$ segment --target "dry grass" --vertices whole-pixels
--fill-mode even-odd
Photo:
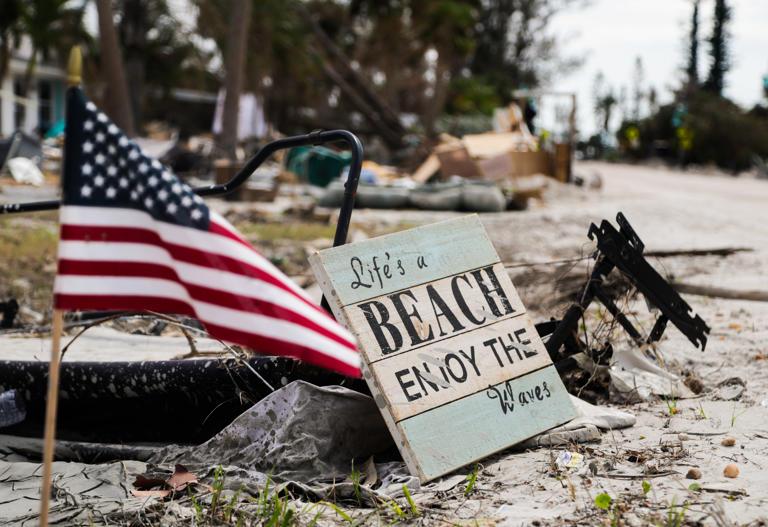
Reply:
[[[40,313],[47,313],[50,308],[52,300],[52,291],[58,236],[55,214],[47,213],[43,214],[0,218],[0,297],[0,301],[15,297],[18,302]]]
[[[284,241],[291,241],[304,242],[319,239],[333,239],[336,227],[337,226],[333,225],[310,222],[296,221],[298,222],[268,222],[260,223],[242,222],[235,224],[236,228],[254,244],[265,243],[272,243]]]

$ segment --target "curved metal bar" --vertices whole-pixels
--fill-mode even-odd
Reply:
[[[279,150],[308,145],[317,145],[338,142],[345,142],[351,150],[352,158],[334,239],[334,246],[343,245],[346,241],[353,207],[362,164],[363,148],[361,143],[357,136],[346,130],[332,130],[330,131],[316,131],[309,134],[278,139],[270,142],[263,146],[230,181],[222,184],[197,187],[193,189],[198,195],[204,196],[225,194],[232,191],[244,183],[269,156]],[[0,214],[54,210],[60,208],[60,201],[56,200],[21,203],[0,204]]]

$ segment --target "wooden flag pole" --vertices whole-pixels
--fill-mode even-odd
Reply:
[[[55,309],[53,315],[52,343],[51,358],[49,369],[49,380],[44,431],[43,478],[41,492],[40,527],[47,527],[48,523],[53,456],[59,381],[59,369],[60,339],[63,323],[63,314],[61,310]]]
[[[44,430],[43,470],[41,492],[40,519],[39,526],[48,527],[51,489],[52,469],[55,441],[55,435],[60,365],[60,340],[63,329],[63,310],[54,309],[53,314],[52,328],[51,357],[49,368],[49,379]],[[79,46],[74,46],[70,53],[67,74],[67,82],[69,86],[77,86],[81,83],[82,61],[81,54]]]

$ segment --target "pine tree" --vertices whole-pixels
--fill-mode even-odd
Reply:
[[[710,49],[711,63],[708,77],[704,85],[705,89],[721,97],[724,86],[724,77],[730,67],[727,46],[727,39],[728,37],[726,28],[731,16],[731,9],[727,5],[725,0],[715,0],[714,21],[712,34],[709,39]]]

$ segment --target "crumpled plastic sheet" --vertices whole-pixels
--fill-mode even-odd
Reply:
[[[146,471],[146,464],[138,461],[121,461],[105,464],[91,465],[67,462],[55,462],[53,466],[52,495],[49,521],[50,525],[88,525],[92,522],[100,524],[104,518],[117,514],[124,515],[138,512],[143,507],[143,500],[132,499],[127,488],[136,476]],[[42,465],[38,463],[0,461],[0,525],[30,527],[38,525],[39,519]]]
[[[240,484],[256,483],[262,486],[268,477],[312,499],[342,499],[355,498],[355,488],[349,477],[353,470],[352,460],[357,460],[359,466],[372,455],[386,451],[395,445],[379,411],[371,397],[339,386],[318,387],[303,381],[294,381],[258,402],[210,440],[196,447],[169,446],[149,460],[158,465],[183,464],[192,471],[222,465],[226,478],[237,488]],[[419,487],[419,479],[409,475],[403,462],[376,463],[379,484],[377,490],[365,489],[371,503],[375,496],[395,496],[403,494],[402,485],[415,492]]]
[[[677,399],[695,396],[680,378],[656,364],[641,350],[626,342],[622,342],[614,346],[614,354],[610,369],[610,386],[611,400],[619,402],[634,403],[644,401],[652,401],[658,396],[671,396]]]

